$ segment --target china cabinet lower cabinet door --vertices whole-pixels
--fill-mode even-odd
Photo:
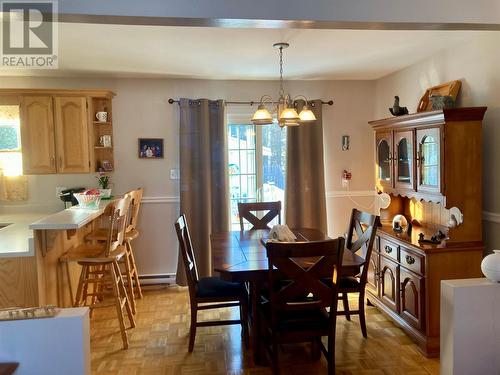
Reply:
[[[388,307],[394,311],[399,313],[399,290],[398,286],[399,274],[399,265],[396,263],[380,255],[380,298],[383,303]]]
[[[366,289],[376,296],[380,295],[379,294],[379,254],[373,251],[368,265]]]
[[[400,279],[401,283],[400,288],[401,297],[400,306],[400,314],[402,318],[417,329],[424,329],[424,302],[425,298],[424,291],[424,277],[417,275],[401,266],[400,271]]]
[[[47,174],[56,173],[56,163],[54,133],[53,108],[52,96],[23,96],[21,102],[21,136],[23,159],[23,174]]]
[[[55,123],[56,135],[57,159],[57,169],[59,173],[85,173],[90,172],[89,145],[89,137],[87,113],[87,102],[85,97],[55,97]]]

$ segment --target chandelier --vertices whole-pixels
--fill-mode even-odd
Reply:
[[[283,76],[283,50],[289,47],[288,43],[281,42],[273,44],[273,47],[279,49],[280,65],[280,83],[279,96],[276,102],[268,95],[263,95],[260,100],[259,105],[251,120],[254,125],[267,125],[273,123],[273,118],[271,113],[266,107],[266,103],[272,106],[277,103],[276,111],[278,124],[280,127],[289,126],[299,126],[300,124],[309,123],[316,120],[314,113],[309,108],[307,98],[301,94],[291,99],[290,94],[285,94]],[[297,113],[293,103],[298,99],[303,99],[305,104],[300,113]]]

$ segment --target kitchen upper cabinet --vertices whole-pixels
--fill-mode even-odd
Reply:
[[[89,135],[87,112],[87,101],[86,97],[54,97],[55,132],[57,161],[57,171],[60,173],[86,173],[90,172]]]
[[[47,174],[56,173],[56,161],[53,110],[53,101],[51,96],[23,96],[21,100],[21,136],[23,164],[23,174]]]
[[[434,193],[441,193],[441,131],[439,127],[432,127],[434,128],[417,129],[417,143],[418,151],[417,164],[418,186],[418,190]]]

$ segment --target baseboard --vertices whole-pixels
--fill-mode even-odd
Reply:
[[[139,275],[139,278],[142,285],[146,285],[167,284],[175,284],[175,279],[176,275],[172,273],[173,274],[155,274]]]

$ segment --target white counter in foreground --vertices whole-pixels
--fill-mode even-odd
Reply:
[[[500,283],[494,283],[484,279],[463,279],[461,280],[445,280],[441,282],[441,319],[440,346],[440,374],[445,375],[468,375],[472,374],[491,375],[500,375]]]
[[[5,257],[15,257],[32,256],[34,255],[33,232],[29,227],[32,222],[46,216],[46,214],[40,213],[31,213],[29,214],[4,214],[0,215],[0,243],[0,258]]]
[[[99,210],[83,209],[78,206],[75,206],[64,210],[52,215],[47,216],[30,224],[29,228],[33,230],[68,230],[81,228],[93,220],[102,215],[104,209],[111,201],[107,200],[105,201],[101,201]]]

